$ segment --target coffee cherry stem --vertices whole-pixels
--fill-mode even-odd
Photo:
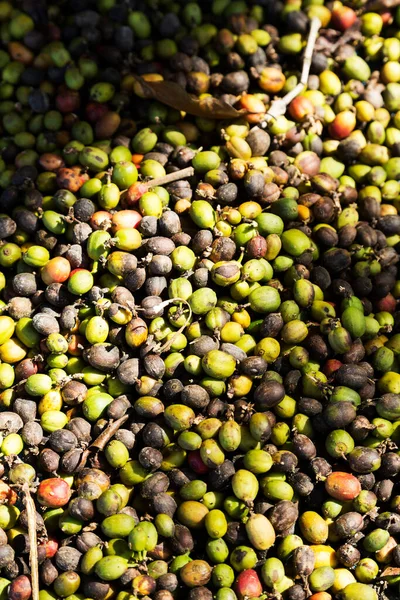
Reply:
[[[162,302],[159,306],[158,304],[159,308],[163,308],[167,306],[176,302],[179,302],[184,304],[188,307],[189,313],[185,322],[163,346],[159,349],[157,351],[158,354],[161,354],[169,349],[178,335],[183,332],[188,323],[189,323],[192,316],[192,310],[190,304],[185,300],[181,298],[173,298]]]

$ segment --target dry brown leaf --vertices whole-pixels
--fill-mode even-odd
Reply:
[[[394,8],[400,5],[400,0],[371,0],[371,1],[366,3],[366,4],[363,8],[363,12],[367,11],[376,10],[376,11],[383,10],[389,10]]]
[[[212,119],[228,119],[241,117],[247,111],[239,111],[227,103],[211,96],[203,99],[196,98],[187,93],[181,86],[174,82],[168,81],[159,81],[149,82],[134,74],[135,79],[139,82],[146,97],[154,99],[172,108],[198,117]]]
[[[400,568],[396,567],[387,567],[381,574],[381,576],[396,576],[400,575]]]

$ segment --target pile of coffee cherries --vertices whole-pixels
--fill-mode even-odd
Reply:
[[[0,600],[315,600],[395,600],[400,595],[400,278],[400,8],[314,0],[144,0],[0,0]],[[311,22],[320,26],[305,86],[300,86]],[[295,90],[283,116],[272,115],[273,102]]]

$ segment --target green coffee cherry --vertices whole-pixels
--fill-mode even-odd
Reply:
[[[52,387],[52,383],[51,379],[48,375],[42,374],[37,374],[29,376],[25,384],[25,389],[28,394],[32,396],[42,396],[49,392]]]
[[[113,440],[105,447],[105,455],[108,463],[114,468],[121,468],[126,464],[129,459],[129,452],[126,447],[123,443],[117,440]]]
[[[253,549],[249,547],[245,546],[239,546],[234,549],[231,555],[230,559],[232,567],[237,571],[240,572],[246,569],[250,569],[254,567],[257,561],[256,555]]]
[[[236,497],[246,503],[253,501],[258,493],[259,485],[258,481],[254,474],[249,471],[241,469],[236,472],[232,479],[232,489]]]
[[[231,376],[235,370],[236,366],[236,362],[232,356],[224,352],[217,350],[211,350],[202,358],[202,367],[205,373],[209,376],[218,379],[225,379]]]
[[[212,207],[208,202],[201,200],[197,200],[192,203],[189,212],[190,216],[193,221],[199,228],[203,228],[208,229],[214,227],[215,223],[216,223],[214,211]]]
[[[128,567],[128,561],[120,556],[106,556],[101,559],[96,563],[95,568],[95,572],[98,577],[103,580],[107,581],[111,581],[117,579],[124,574]]]

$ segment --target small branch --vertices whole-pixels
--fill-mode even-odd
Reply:
[[[30,493],[28,484],[26,483],[22,486],[22,490],[25,496],[25,503],[28,521],[28,531],[30,548],[29,557],[31,576],[32,596],[32,600],[39,600],[39,580],[38,563],[37,540],[36,508]]]
[[[287,107],[294,98],[295,98],[303,91],[307,84],[311,65],[312,57],[319,30],[321,26],[321,21],[315,17],[311,19],[310,30],[304,55],[304,58],[300,81],[295,87],[282,98],[273,101],[270,108],[265,116],[265,121],[269,122],[274,119],[285,114]]]
[[[148,187],[162,186],[167,184],[173,182],[187,178],[193,176],[195,171],[193,167],[186,167],[186,168],[173,172],[161,177],[156,178],[147,182],[144,182],[145,185],[148,185]]]
[[[111,439],[120,428],[128,419],[130,415],[124,415],[124,416],[110,424],[96,439],[90,446],[90,448],[94,448],[98,450],[103,450],[105,446]]]
[[[173,172],[161,177],[146,181],[137,181],[129,188],[131,197],[129,202],[133,203],[139,200],[141,196],[149,190],[157,186],[162,186],[170,183],[188,178],[194,175],[194,167],[186,167],[186,168]],[[128,191],[129,190],[122,190],[121,194]]]
[[[124,416],[107,426],[107,428],[103,431],[100,434],[96,439],[90,446],[83,451],[79,464],[76,469],[78,471],[82,470],[85,466],[89,457],[93,450],[99,451],[103,450],[105,446],[111,439],[120,428],[128,419],[130,415],[124,415]]]

